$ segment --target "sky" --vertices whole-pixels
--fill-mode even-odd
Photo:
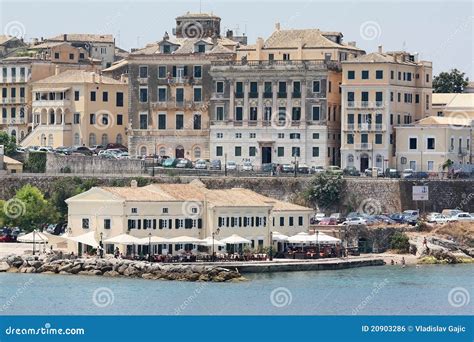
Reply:
[[[407,0],[365,1],[355,1],[335,0],[331,1],[309,0],[298,1],[266,0],[173,0],[140,0],[136,1],[124,0],[56,0],[50,1],[0,0],[0,27],[4,34],[22,35],[27,40],[34,38],[53,36],[64,33],[109,33],[115,35],[117,45],[127,50],[160,40],[166,30],[171,33],[176,17],[190,11],[212,13],[221,17],[221,34],[229,29],[248,35],[249,43],[254,43],[257,37],[267,38],[274,29],[276,21],[280,23],[282,28],[318,28],[325,31],[338,31],[343,33],[345,42],[354,41],[368,53],[375,51],[380,44],[385,51],[402,49],[419,54],[420,59],[433,61],[434,74],[454,68],[462,70],[470,79],[474,79],[474,55],[473,42],[474,0],[450,1]]]

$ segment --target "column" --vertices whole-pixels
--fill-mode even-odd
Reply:
[[[264,114],[263,97],[264,88],[263,81],[261,84],[259,81],[258,90],[258,106],[257,113],[258,117],[257,126],[262,127],[263,118]]]
[[[301,119],[302,127],[306,127],[306,86],[307,82],[306,80],[302,80],[301,83]]]
[[[272,120],[276,119],[278,122],[278,116],[277,118],[278,112],[278,106],[277,101],[278,103],[277,94],[278,89],[277,82],[279,81],[272,81],[272,117],[271,121],[273,122],[277,122]]]
[[[243,120],[244,124],[242,125],[248,126],[249,114],[249,80],[245,80],[244,83],[244,96],[243,115]]]
[[[230,80],[230,85],[229,104],[229,111],[227,120],[228,119],[229,119],[233,121],[235,116],[235,98],[234,81],[232,80]]]
[[[290,125],[291,127],[292,113],[292,82],[291,80],[287,80],[286,83],[286,91],[287,95],[286,100],[286,116],[285,121],[290,120]],[[288,124],[286,123],[284,124],[288,126]]]

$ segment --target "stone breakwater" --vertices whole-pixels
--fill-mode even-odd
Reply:
[[[60,274],[67,275],[71,274],[88,275],[111,277],[130,277],[134,278],[170,280],[187,281],[220,282],[245,280],[238,271],[216,266],[179,264],[180,265],[151,263],[142,261],[136,261],[117,259],[80,258],[74,259],[66,259],[55,256],[40,257],[12,255],[0,260],[0,272],[19,273],[29,273]]]

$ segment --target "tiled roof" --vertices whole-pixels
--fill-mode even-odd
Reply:
[[[195,13],[187,12],[186,14],[179,16],[175,19],[195,18],[219,18],[219,17],[211,13],[212,14],[206,13]]]
[[[116,84],[125,84],[121,82],[112,78],[106,76],[100,75],[94,72],[81,70],[67,70],[57,75],[51,76],[47,78],[34,82],[33,85],[41,85],[55,83],[81,83],[79,84],[88,83]]]
[[[470,108],[474,111],[474,93],[432,93],[432,105],[444,105],[449,111],[449,108]]]
[[[16,38],[17,37],[6,35],[0,35],[0,45],[2,45],[11,40]]]
[[[65,41],[87,42],[93,42],[110,43],[114,43],[114,40],[113,35],[107,34],[66,34],[66,38],[67,40]],[[47,41],[64,41],[64,37],[65,33],[51,38],[48,38]]]
[[[473,120],[469,118],[465,117],[446,117],[431,116],[424,118],[415,123],[415,125],[430,125],[428,126],[437,125],[445,125],[466,126],[470,126]]]
[[[166,193],[153,191],[146,187],[139,187],[135,188],[127,187],[101,187],[100,189],[104,190],[114,195],[124,199],[128,201],[174,201],[175,199],[171,196],[167,195]]]
[[[402,60],[401,56],[395,57],[394,53],[401,54],[404,52],[384,53],[374,52],[367,54],[358,56],[358,57],[342,62],[343,64],[346,63],[394,63],[412,65],[414,66],[420,64],[416,62],[404,61]]]
[[[204,41],[206,43],[210,45],[214,45],[214,47],[206,51],[205,54],[213,54],[232,53],[232,51],[225,46],[236,45],[237,43],[232,41],[227,38],[218,38],[216,44],[214,44],[211,38],[171,38],[166,40],[162,40],[154,43],[148,44],[145,48],[137,50],[131,53],[133,55],[150,55],[161,54],[160,49],[161,44],[166,42],[175,45],[180,46],[174,51],[170,54],[189,54],[195,52],[195,44],[200,41]]]
[[[4,160],[5,165],[6,164],[15,165],[21,165],[23,164],[19,161],[7,156],[3,156]]]
[[[112,64],[109,68],[104,69],[103,72],[107,72],[114,71],[121,68],[126,66],[128,65],[128,61],[126,59],[122,59],[124,60],[121,60]]]

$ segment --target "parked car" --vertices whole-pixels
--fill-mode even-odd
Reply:
[[[16,152],[19,153],[25,153],[26,151],[26,149],[22,147],[18,146],[17,148],[16,146]]]
[[[177,162],[175,166],[177,168],[192,168],[192,166],[193,166],[191,161],[185,158],[181,158],[177,159]]]
[[[320,222],[325,216],[325,214],[323,213],[316,213],[312,218],[311,216],[310,223],[312,224],[316,224]]]
[[[349,218],[345,221],[340,224],[342,225],[365,225],[367,224],[367,220],[361,217],[351,217],[353,218]]]
[[[237,165],[235,161],[228,161],[226,167],[228,171],[233,171],[237,170]]]
[[[319,221],[318,225],[337,225],[338,223],[336,218],[330,217],[324,217]]]
[[[454,209],[443,209],[441,213],[443,215],[449,217],[457,214],[462,212],[462,210]]]
[[[178,162],[178,159],[172,158],[167,158],[162,164],[163,167],[166,168],[170,168],[175,167]]]
[[[245,171],[253,171],[253,164],[251,162],[247,161],[243,163],[242,170]]]
[[[391,178],[400,178],[400,176],[399,172],[395,169],[386,169],[385,176]]]
[[[415,171],[411,169],[404,169],[401,175],[401,178],[410,178],[413,174]]]
[[[364,172],[367,177],[371,177],[376,174],[378,178],[379,177],[383,177],[384,175],[383,170],[379,167],[370,167],[372,168],[367,168]]]
[[[297,171],[299,173],[304,174],[308,174],[310,169],[306,164],[298,164]]]
[[[103,145],[94,145],[90,147],[91,151],[96,154],[98,154],[100,150],[101,151],[106,149],[107,148]]]
[[[0,238],[0,242],[16,242],[16,237],[10,234],[4,234],[6,235],[1,235]]]
[[[389,214],[389,218],[397,223],[404,223],[405,221],[405,216],[403,214],[399,213]]]
[[[41,146],[41,148],[40,146],[36,152],[54,153],[54,149],[52,147],[48,146]]]
[[[77,146],[73,148],[71,152],[77,154],[81,154],[89,156],[92,156],[93,154],[93,153],[88,147],[84,146]]]
[[[337,223],[341,223],[345,220],[342,215],[341,213],[332,213],[330,216],[330,218],[332,218],[336,219]]]
[[[281,171],[284,173],[293,173],[294,171],[294,165],[292,164],[283,164],[281,167]]]
[[[346,167],[343,171],[343,174],[349,176],[360,176],[360,173],[358,169],[354,166],[348,166],[350,167]]]
[[[445,216],[441,214],[437,214],[433,216],[427,221],[431,223],[442,224],[446,223],[450,221],[450,218]]]
[[[110,149],[118,149],[124,152],[128,152],[128,148],[121,144],[115,143],[108,143],[105,147],[105,149],[109,150]]]
[[[27,149],[28,152],[37,152],[40,146],[29,146]]]
[[[324,173],[325,171],[324,167],[322,166],[313,166],[311,169],[311,173]]]
[[[221,161],[219,160],[212,160],[210,164],[210,165],[209,169],[212,170],[221,170]]]
[[[427,172],[423,172],[419,171],[421,172],[413,172],[412,174],[406,175],[407,176],[403,178],[410,179],[425,179],[429,178],[429,174]]]
[[[195,162],[194,167],[196,169],[204,170],[208,168],[208,164],[206,160],[202,159],[200,159]]]
[[[473,221],[474,218],[468,213],[466,212],[460,212],[462,213],[458,213],[448,218],[449,221],[462,222],[468,222]]]
[[[266,164],[262,164],[261,171],[264,172],[268,173],[269,172],[275,171],[276,167],[275,168],[275,164],[271,163],[264,163]]]
[[[418,219],[419,215],[419,210],[404,210],[402,214],[407,218],[413,218]]]
[[[334,166],[329,166],[326,170],[327,173],[335,175],[341,175],[343,174],[343,170],[338,166],[336,166],[332,165]]]
[[[59,147],[58,147],[53,151],[58,154],[69,155],[72,153],[72,149],[68,147],[63,146]]]

